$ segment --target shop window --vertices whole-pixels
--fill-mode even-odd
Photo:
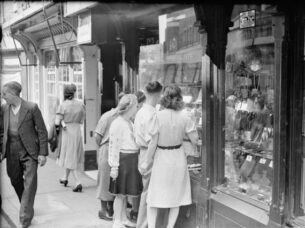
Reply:
[[[46,104],[47,102],[46,111],[46,115],[47,123],[50,124],[54,122],[55,116],[55,111],[57,107],[56,96],[56,91],[55,87],[56,83],[56,68],[55,64],[56,64],[55,58],[56,60],[55,52],[53,51],[47,51],[45,52],[45,56],[46,76]]]
[[[199,135],[201,138],[202,131],[202,86],[201,82],[202,70],[202,47],[200,43],[200,35],[197,28],[194,27],[195,20],[195,14],[193,8],[183,10],[174,12],[160,17],[159,20],[164,19],[163,23],[167,25],[165,29],[160,32],[160,37],[165,37],[164,43],[142,46],[140,47],[139,70],[139,89],[143,89],[148,82],[157,80],[165,86],[173,83],[179,86],[182,90],[185,107],[183,111],[190,116],[196,124]],[[199,144],[194,147],[188,142],[186,137],[184,144],[188,157],[188,165],[191,177],[200,178],[202,174],[201,171],[202,166],[201,145],[201,139],[199,140]]]
[[[250,23],[241,28],[241,22],[236,24],[236,21],[241,19],[241,15],[232,15],[232,19],[234,26],[230,28],[228,35],[228,41],[225,61],[226,65],[225,70],[225,132],[224,155],[225,159],[224,166],[224,179],[223,183],[218,189],[241,199],[252,202],[256,205],[260,205],[266,209],[270,206],[272,198],[273,168],[273,145],[274,87],[275,74],[274,71],[274,46],[273,39],[271,39],[272,19],[271,15],[259,10],[255,10],[255,16],[256,20],[254,26]]]
[[[301,192],[301,206],[304,212],[305,210],[305,89],[303,92],[303,108],[302,125],[302,130],[303,148],[303,160],[302,175]]]
[[[47,120],[49,125],[54,121],[56,109],[60,102],[64,101],[63,93],[64,85],[72,83],[76,84],[77,90],[74,98],[82,102],[84,98],[83,86],[83,82],[82,53],[79,47],[70,47],[60,51],[60,55],[62,59],[69,62],[69,64],[60,64],[57,68],[55,64],[56,60],[54,51],[45,51],[46,66],[46,70],[47,74],[46,79],[46,87],[47,91],[46,96],[47,103],[46,107],[46,115],[48,116]]]

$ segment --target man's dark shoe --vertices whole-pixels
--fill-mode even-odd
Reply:
[[[113,219],[112,215],[111,217],[107,211],[106,212],[100,211],[98,213],[99,218],[105,220],[110,221]]]
[[[137,221],[138,213],[138,212],[131,210],[130,213],[130,219],[136,221]]]
[[[113,205],[113,201],[108,201],[107,205],[107,209],[106,209],[109,215],[112,217],[114,213]]]

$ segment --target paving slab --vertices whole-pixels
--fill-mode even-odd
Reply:
[[[100,205],[99,201],[96,198],[96,179],[90,177],[84,172],[80,173],[80,176],[83,187],[83,192],[79,193],[72,192],[75,182],[71,174],[67,188],[59,183],[59,178],[63,175],[64,171],[63,169],[57,166],[55,160],[49,158],[45,167],[38,167],[38,187],[34,205],[35,215],[32,221],[30,228],[93,228],[97,227],[108,228],[112,228],[112,222],[99,219],[97,215]],[[13,228],[18,226],[19,222],[19,201],[11,184],[6,172],[6,161],[4,160],[1,164],[0,174],[1,182],[2,210],[4,215],[7,215],[9,222],[1,217],[1,228]]]

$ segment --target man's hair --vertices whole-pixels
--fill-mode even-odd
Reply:
[[[145,87],[145,88],[148,94],[149,93],[157,93],[162,91],[163,87],[160,82],[156,81],[152,81],[154,82],[149,82]]]
[[[12,81],[10,82],[9,82],[5,84],[4,84],[3,88],[5,87],[9,89],[11,91],[17,96],[20,96],[21,90],[22,92],[22,87],[20,83],[16,81]]]

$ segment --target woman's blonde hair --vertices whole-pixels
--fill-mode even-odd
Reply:
[[[122,114],[129,110],[133,105],[137,105],[137,99],[136,95],[132,94],[125,94],[120,100],[117,106],[117,112],[118,114]]]

